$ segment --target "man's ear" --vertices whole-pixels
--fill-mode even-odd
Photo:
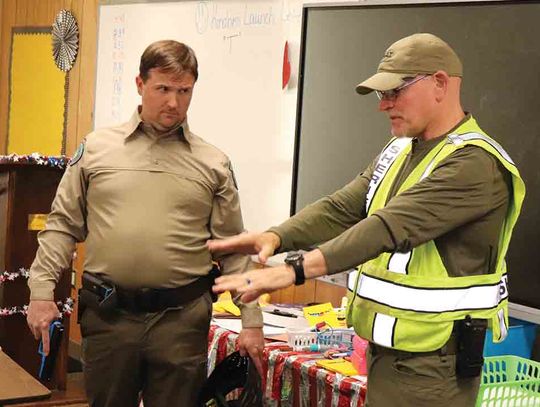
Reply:
[[[432,76],[435,83],[437,100],[440,101],[443,99],[446,94],[448,90],[449,80],[450,78],[448,74],[444,71],[436,71]]]
[[[137,90],[139,95],[142,96],[144,82],[140,75],[139,75],[135,78],[136,82]]]

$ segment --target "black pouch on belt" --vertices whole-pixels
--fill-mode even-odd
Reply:
[[[458,339],[456,367],[456,373],[458,377],[476,377],[481,374],[484,360],[483,355],[484,344],[487,325],[487,320],[483,319],[473,319],[468,316],[463,320],[457,321],[457,333]]]
[[[218,263],[212,263],[212,268],[209,273],[210,282],[209,285],[210,286],[209,291],[211,295],[212,301],[212,302],[216,302],[218,298],[218,294],[216,294],[212,291],[212,287],[214,284],[215,279],[219,277],[221,275],[221,271]]]
[[[78,314],[78,320],[79,322],[86,307],[101,311],[109,311],[117,307],[117,296],[116,287],[112,284],[91,273],[84,272],[82,278],[82,287],[79,291]]]

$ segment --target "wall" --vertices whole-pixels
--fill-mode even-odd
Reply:
[[[77,60],[69,75],[69,83],[66,151],[67,155],[72,154],[79,142],[92,127],[94,88],[97,15],[97,0],[1,0],[0,7],[1,28],[0,33],[0,153],[5,153],[7,132],[7,128],[9,85],[9,61],[11,42],[11,30],[15,27],[44,27],[51,26],[57,13],[62,9],[70,10],[78,20],[80,34],[79,53]]]
[[[12,27],[46,27],[51,26],[57,13],[62,9],[70,10],[77,20],[79,27],[79,52],[75,65],[69,73],[69,80],[70,84],[68,96],[66,152],[68,156],[72,155],[80,141],[92,128],[93,122],[96,40],[98,0],[0,0],[0,154],[5,154],[6,150],[9,87],[9,76],[11,37]],[[72,318],[71,337],[75,342],[80,342],[80,332],[75,318]],[[81,262],[82,256],[80,255],[76,265],[78,271],[82,271]],[[76,296],[77,291],[73,290],[72,297]]]

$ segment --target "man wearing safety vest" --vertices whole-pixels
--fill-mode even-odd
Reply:
[[[345,187],[307,207],[286,222],[261,234],[245,234],[222,241],[207,242],[211,250],[258,253],[262,263],[273,253],[319,246],[307,253],[290,255],[284,266],[252,271],[245,274],[218,278],[214,287],[216,293],[233,288],[243,293],[242,300],[249,301],[262,293],[301,283],[306,279],[358,267],[350,276],[348,286],[350,298],[348,321],[359,335],[369,340],[367,407],[415,406],[474,406],[478,391],[486,326],[491,327],[495,341],[503,341],[508,329],[508,298],[505,256],[525,195],[525,186],[513,161],[500,145],[480,128],[471,114],[464,112],[460,102],[462,63],[454,51],[446,42],[431,34],[422,33],[409,36],[394,43],[386,51],[375,74],[357,86],[357,93],[366,94],[375,91],[380,100],[378,109],[388,115],[393,137],[370,166]]]

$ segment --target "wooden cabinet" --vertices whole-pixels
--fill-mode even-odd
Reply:
[[[283,289],[271,293],[271,299],[272,303],[292,303],[299,304],[322,303],[331,302],[334,307],[340,307],[342,296],[346,296],[347,289],[344,287],[315,279],[316,280],[307,280],[306,283],[300,286],[293,286]]]
[[[48,215],[59,182],[63,174],[62,170],[35,164],[10,164],[0,164],[0,273],[6,271],[12,273],[22,268],[29,269],[33,261],[38,246],[37,234],[40,228],[39,215]],[[37,377],[40,361],[37,350],[39,344],[33,337],[26,323],[26,317],[18,313],[13,315],[0,317],[0,346],[5,353],[32,375]],[[26,278],[17,278],[0,284],[0,308],[21,307],[29,303],[29,291]],[[67,348],[69,333],[69,318],[64,321],[65,330],[61,350],[57,359],[55,376],[52,382],[47,385],[51,388],[65,388],[67,367]],[[71,272],[64,272],[55,292],[55,300],[64,301],[71,295]]]

